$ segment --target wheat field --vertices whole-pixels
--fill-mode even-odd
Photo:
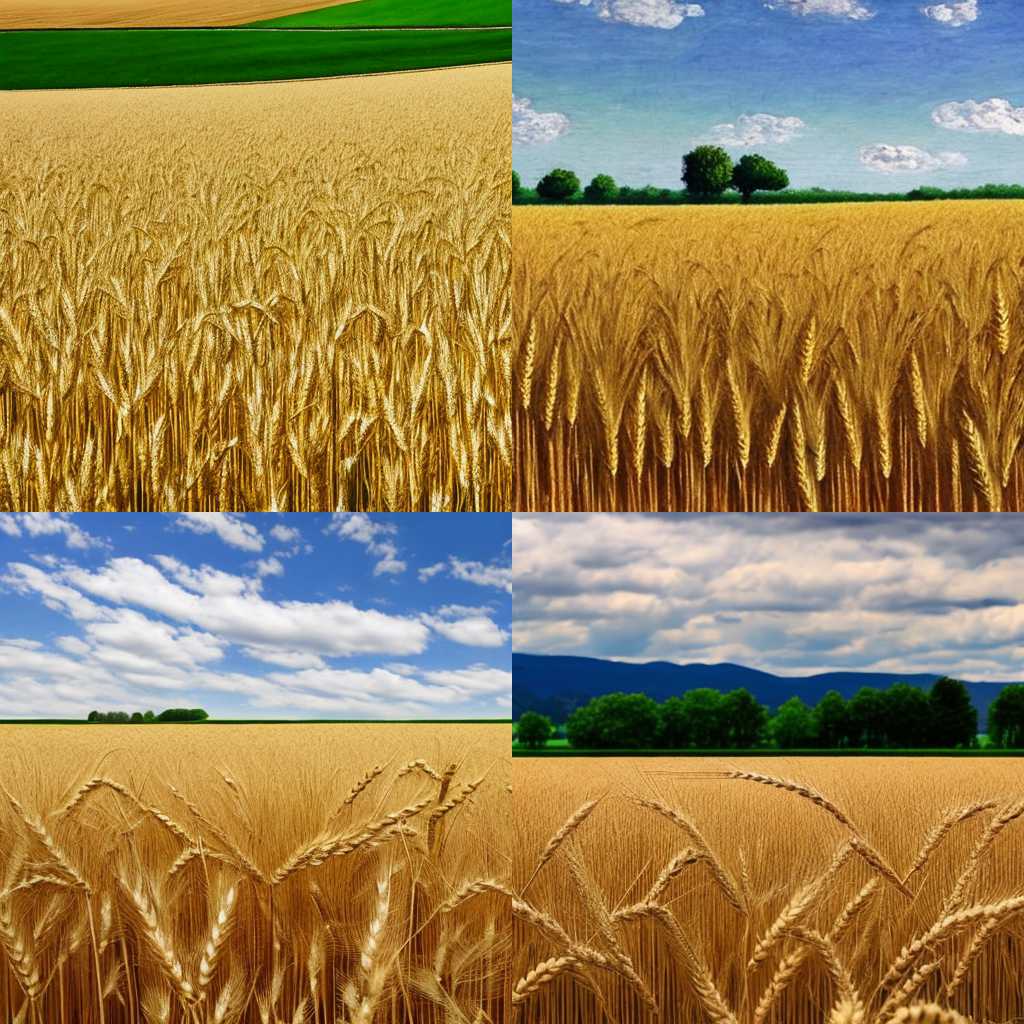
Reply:
[[[613,208],[517,208],[513,213],[516,461],[515,508],[523,510],[830,511],[1015,511],[1024,509],[1024,463],[1019,455],[1024,422],[1024,207],[1007,201],[663,209]]]
[[[502,511],[510,508],[512,480],[508,65],[336,80],[176,89],[0,94],[0,486],[0,510],[255,510]]]
[[[491,1024],[507,1019],[510,946],[507,844],[511,806],[507,725],[293,725],[0,726],[0,1015],[16,1024]]]
[[[197,0],[7,0],[0,12],[0,29],[28,29],[74,27],[216,26],[241,24],[344,3],[352,0],[305,0],[217,0],[213,3],[202,3]]]
[[[1005,1022],[1024,1016],[1024,810],[1020,759],[772,758],[735,763],[716,759],[521,759],[514,761],[514,801],[519,827],[513,837],[515,1024],[653,1024],[654,1020],[730,1024],[847,1024]]]

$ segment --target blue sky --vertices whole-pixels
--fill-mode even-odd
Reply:
[[[0,717],[84,717],[89,710],[140,710],[202,705],[214,716],[257,718],[505,718],[511,707],[511,540],[508,514],[68,514],[0,514]]]
[[[514,566],[514,648],[522,653],[583,655],[629,661],[732,662],[788,676],[840,670],[949,674],[976,681],[1024,681],[1024,515],[637,514],[553,515],[516,514],[513,518]]]
[[[699,5],[670,0],[513,0],[513,165],[529,186],[555,165],[575,170],[584,182],[604,171],[625,184],[680,188],[680,156],[699,142],[723,142],[734,159],[745,152],[759,152],[788,169],[793,186],[901,192],[922,184],[949,187],[1024,180],[1024,19],[1019,0],[950,0],[931,4],[904,0],[703,0]]]

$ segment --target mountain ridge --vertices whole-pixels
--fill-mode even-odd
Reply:
[[[561,724],[572,710],[596,696],[616,691],[645,693],[659,701],[697,687],[708,687],[724,692],[744,686],[762,703],[774,709],[794,695],[813,705],[832,688],[848,699],[862,686],[886,687],[901,681],[927,690],[942,673],[893,673],[854,671],[825,672],[801,676],[785,676],[733,663],[678,663],[659,660],[639,664],[584,656],[513,654],[513,720],[528,710],[539,711]],[[1001,688],[1015,681],[983,682],[964,680],[979,714],[979,728],[985,729],[989,707]]]

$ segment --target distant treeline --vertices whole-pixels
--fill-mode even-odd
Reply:
[[[963,683],[945,676],[935,682],[929,691],[903,683],[883,689],[863,686],[849,701],[836,691],[828,691],[813,708],[795,696],[772,712],[744,688],[725,693],[709,688],[695,689],[659,703],[643,693],[615,693],[599,696],[571,713],[563,730],[570,746],[588,749],[750,749],[754,748],[805,749],[948,749],[977,747],[978,714]],[[1024,748],[1024,684],[1004,686],[989,709],[988,742],[995,747]],[[527,711],[517,721],[516,738],[522,746],[542,748],[557,732],[548,717]]]
[[[684,189],[659,188],[652,185],[641,187],[617,186],[607,174],[594,179],[607,178],[612,184],[599,189],[577,187],[570,195],[546,198],[535,189],[516,187],[517,176],[513,175],[513,203],[525,205],[738,205],[744,203],[742,195],[733,191],[715,195],[699,195]],[[933,187],[919,187],[905,193],[878,193],[832,190],[822,188],[790,189],[774,192],[756,192],[745,203],[763,205],[856,202],[897,202],[950,199],[1024,199],[1024,185],[987,184],[979,187],[943,190]]]
[[[207,720],[209,716],[207,712],[200,708],[193,709],[171,708],[157,714],[150,710],[143,712],[110,711],[104,712],[94,710],[89,713],[87,721],[91,723],[122,724],[126,723],[131,724],[188,722],[199,722]]]

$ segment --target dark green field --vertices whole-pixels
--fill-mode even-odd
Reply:
[[[511,30],[319,32],[294,31],[255,31],[247,29],[195,29],[173,30],[99,29],[0,32],[0,89],[9,90],[232,83],[339,76],[507,61],[511,58]]]
[[[278,18],[250,23],[254,26],[283,27],[347,27],[370,26],[392,27],[405,26],[510,26],[512,21],[510,0],[460,0],[456,4],[446,0],[356,0],[356,2],[325,7]]]

